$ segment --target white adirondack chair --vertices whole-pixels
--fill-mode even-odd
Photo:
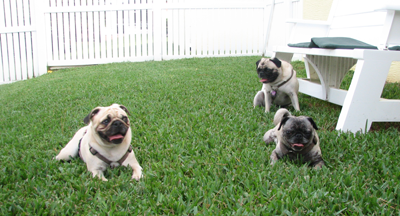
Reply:
[[[350,37],[378,47],[378,50],[362,49],[333,49],[311,48],[295,48],[287,46],[274,47],[275,57],[288,61],[292,60],[293,54],[302,54],[305,60],[308,79],[299,79],[300,85],[300,92],[343,106],[335,129],[339,130],[355,132],[359,131],[366,132],[370,129],[372,122],[400,122],[400,100],[389,100],[380,98],[392,61],[400,61],[400,51],[389,51],[388,47],[400,44],[400,1],[394,0],[390,1],[334,0],[331,9],[328,21],[298,21],[290,20],[293,24],[290,42],[309,42],[311,37]],[[342,80],[345,75],[356,63],[356,69],[348,91],[339,89]]]

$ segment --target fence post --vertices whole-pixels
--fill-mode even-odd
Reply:
[[[154,24],[153,29],[154,39],[153,44],[154,42],[154,60],[157,61],[161,61],[162,59],[162,46],[161,41],[162,43],[161,34],[162,33],[161,30],[162,27],[161,22],[161,0],[154,0],[153,3],[153,12],[154,18],[153,20]]]
[[[275,5],[275,0],[270,0],[272,1],[269,1],[270,6],[270,10],[268,11],[268,18],[265,35],[265,39],[263,47],[262,54],[264,56],[266,56],[266,54],[269,44],[271,28],[273,20],[274,11]],[[264,8],[264,14],[267,14],[267,11],[268,3],[267,3]],[[264,20],[267,16],[265,15],[264,15]]]
[[[33,52],[34,59],[36,58],[35,62],[38,64],[34,65],[35,76],[39,76],[47,73],[47,55],[46,42],[45,23],[44,8],[47,8],[46,2],[41,0],[34,0],[33,7],[33,13],[32,17],[34,26],[35,26],[35,30],[32,34],[33,38],[32,40]]]

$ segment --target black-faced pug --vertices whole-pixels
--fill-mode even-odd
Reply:
[[[297,117],[292,115],[287,109],[282,108],[277,111],[274,117],[274,121],[275,127],[266,132],[263,138],[266,144],[275,141],[276,147],[273,151],[270,157],[272,165],[280,159],[284,157],[289,157],[290,160],[295,160],[302,156],[303,162],[308,162],[315,168],[320,168],[325,165],[322,157],[319,138],[316,130],[318,130],[317,126],[311,117],[305,116],[301,116]]]
[[[69,161],[73,157],[79,156],[86,164],[88,170],[93,173],[93,177],[97,176],[104,181],[107,181],[103,173],[108,167],[127,166],[131,166],[133,170],[132,178],[138,180],[142,177],[142,168],[136,159],[131,146],[131,139],[132,135],[130,126],[130,122],[128,118],[129,113],[125,106],[114,104],[108,107],[95,107],[83,121],[88,125],[78,130],[74,136],[55,158],[58,160],[62,160]]]
[[[260,106],[265,106],[265,112],[269,112],[272,104],[275,104],[279,106],[286,106],[292,104],[296,111],[300,110],[298,98],[299,83],[296,77],[296,72],[291,64],[285,61],[282,61],[276,58],[271,59],[269,58],[263,58],[256,62],[258,76],[263,84],[262,89],[255,96],[253,102],[253,107]]]

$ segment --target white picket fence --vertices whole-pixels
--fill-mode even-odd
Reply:
[[[302,0],[165,0],[10,0],[0,0],[0,84],[37,77],[47,72],[47,66],[67,66],[101,64],[113,62],[163,60],[194,57],[263,55],[271,44],[281,44],[285,42],[285,34],[272,34],[271,32],[281,32],[285,30],[284,22],[290,12],[291,17],[302,17]]]

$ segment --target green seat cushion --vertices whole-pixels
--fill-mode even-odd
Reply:
[[[301,42],[303,43],[299,43],[293,44],[289,43],[288,46],[291,47],[306,48],[312,48],[311,44],[313,43],[309,42]]]
[[[316,37],[311,39],[312,43],[313,43],[320,48],[339,49],[356,49],[354,48],[363,49],[377,49],[377,47],[352,38],[344,37]]]
[[[311,42],[306,42],[294,44],[288,44],[288,46],[292,47],[313,48],[317,48],[338,49],[356,49],[354,48],[363,49],[377,49],[377,47],[352,38],[344,37],[315,37],[311,39]]]
[[[393,46],[391,47],[387,48],[390,50],[400,50],[400,46]]]

